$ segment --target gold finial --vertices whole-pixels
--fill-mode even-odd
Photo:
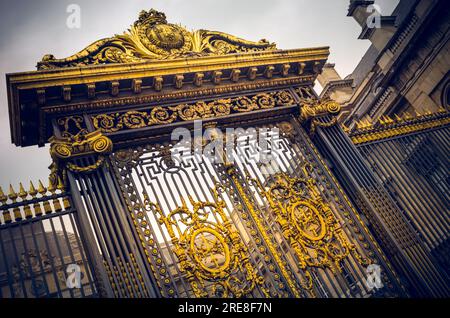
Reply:
[[[56,185],[50,186],[52,185],[49,185],[50,191],[53,195],[55,193],[58,188],[60,190],[61,185],[62,187],[62,181],[60,177],[58,177]],[[56,212],[62,211],[62,207],[59,198],[56,198],[52,200],[53,204],[53,206]]]
[[[65,186],[60,176],[59,178],[58,176],[58,180],[56,188],[61,191],[64,191],[65,190]]]
[[[405,112],[403,115],[404,120],[408,120],[412,119],[412,117],[410,113],[409,112]]]
[[[369,118],[363,119],[356,123],[357,129],[362,130],[367,130],[371,128],[372,128],[372,123]]]
[[[4,193],[2,187],[0,187],[0,203],[5,204],[8,198]]]
[[[438,110],[438,113],[445,113],[446,111],[446,109],[442,106],[440,106]]]
[[[19,191],[18,196],[23,200],[25,200],[28,195],[28,194],[25,190],[22,183],[20,181],[19,186]]]
[[[397,115],[399,114],[395,114],[395,119],[397,122],[401,122],[404,120],[402,118]]]
[[[21,182],[20,184],[19,195],[23,202],[27,197],[29,193],[30,195],[32,194],[26,191],[25,190]],[[24,204],[24,210],[25,218],[28,219],[32,217],[33,216],[32,213],[30,204],[26,204],[25,206]]]
[[[357,121],[356,122],[356,127],[358,130],[361,129],[361,120]]]
[[[382,116],[383,121],[382,124],[385,125],[389,125],[395,122],[392,118],[387,115],[383,115],[385,116]],[[381,124],[381,121],[380,122]]]
[[[389,115],[386,115],[385,118],[387,124],[391,124],[395,122],[394,121]]]
[[[17,198],[18,198],[18,195],[13,188],[11,184],[10,184],[8,197],[15,203]],[[14,218],[16,221],[20,221],[22,218],[20,211],[21,210],[17,207],[15,207],[14,209],[13,207],[13,212]]]
[[[347,133],[350,131],[350,128],[348,127],[343,123],[342,122],[341,126],[344,132]]]
[[[51,177],[49,177],[49,180],[47,190],[52,194],[54,194],[56,192],[57,186],[54,181],[53,183]]]
[[[423,115],[417,110],[415,110],[415,113],[417,117],[421,117]]]
[[[30,185],[28,193],[33,197],[31,198],[35,198],[38,192],[35,188],[32,182],[30,180]]]
[[[47,192],[47,190],[43,185],[40,179],[38,182],[38,190],[37,188],[38,193],[42,195],[43,197]]]
[[[18,196],[14,189],[13,188],[11,184],[10,184],[9,188],[9,192],[8,197],[15,202],[15,200],[16,200]]]

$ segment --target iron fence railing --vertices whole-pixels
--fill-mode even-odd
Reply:
[[[70,195],[60,189],[46,189],[40,181],[36,189],[32,182],[27,192],[21,184],[17,193],[11,185],[6,195],[0,187],[0,298],[30,298],[57,297],[61,298],[86,297],[96,297],[97,293],[88,257],[84,250],[82,239],[78,229],[76,211],[72,208]]]

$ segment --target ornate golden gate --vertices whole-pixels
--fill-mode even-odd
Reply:
[[[295,117],[289,114],[272,120],[263,120],[271,124],[258,123],[253,130],[248,121],[245,128],[228,134],[222,133],[214,122],[207,124],[206,136],[194,138],[192,143],[180,144],[176,141],[166,141],[117,150],[111,157],[118,182],[161,293],[165,297],[364,297],[372,294],[366,285],[367,265],[382,262],[375,252],[376,246],[356,213],[318,155],[308,136]],[[220,105],[226,113],[231,109],[251,109],[292,106],[297,98],[289,89],[262,93],[211,102]],[[194,107],[203,101],[181,106],[194,120],[198,115]],[[219,146],[215,156],[207,157],[208,142],[224,146],[223,152]],[[137,125],[142,118],[137,113],[128,113],[123,116]],[[231,139],[235,146],[225,147]],[[261,160],[261,156],[269,156],[270,160]],[[194,151],[203,146],[204,152]],[[389,280],[385,272],[384,281]],[[328,102],[329,107],[337,106]]]
[[[142,13],[128,33],[98,41],[71,57],[62,60],[47,54],[38,65],[39,71],[8,76],[13,142],[22,146],[51,143],[50,187],[59,186],[70,193],[82,237],[99,296],[116,297],[359,297],[404,295],[403,287],[367,227],[372,225],[356,211],[330,170],[331,164],[322,160],[311,139],[315,132],[333,126],[336,135],[346,140],[340,145],[348,152],[355,149],[336,122],[340,106],[329,100],[319,101],[312,89],[314,81],[327,59],[328,48],[277,50],[274,44],[266,41],[250,42],[224,33],[204,30],[191,32],[177,25],[167,23],[164,13],[152,10]],[[181,143],[171,137],[178,127],[194,135],[193,142]],[[196,120],[202,120],[208,134],[197,136]],[[374,267],[378,272],[376,285],[372,279]],[[235,128],[234,133],[227,133],[226,128]]]

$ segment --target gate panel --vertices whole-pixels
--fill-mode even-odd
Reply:
[[[372,295],[397,295],[403,293],[401,286],[361,219],[321,160],[306,134],[294,117],[289,116],[274,125],[259,125],[256,129],[258,136],[241,131],[232,136],[236,144],[225,152],[218,150],[213,163],[207,152],[197,153],[191,144],[157,143],[116,151],[112,157],[113,168],[144,248],[163,297],[366,297]],[[371,264],[380,264],[384,289],[373,289],[366,286],[367,266]],[[274,155],[274,159],[261,163],[259,156],[264,153]],[[221,140],[221,133],[215,128],[208,139]],[[195,141],[204,145],[205,139]]]
[[[253,297],[288,296],[288,291],[270,256],[265,249],[257,232],[239,212],[236,196],[227,189],[212,163],[195,155],[171,156],[170,145],[155,144],[132,150],[122,150],[115,153],[114,158],[126,196],[138,225],[137,229],[146,247],[163,296],[169,297],[242,296]]]

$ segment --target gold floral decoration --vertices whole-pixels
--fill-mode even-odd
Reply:
[[[182,205],[165,215],[158,205],[149,201],[144,191],[144,199],[146,210],[157,214],[160,223],[166,227],[171,239],[171,247],[178,259],[181,271],[185,273],[187,279],[196,297],[246,297],[258,286],[265,296],[269,296],[268,292],[264,287],[264,279],[250,262],[249,253],[245,243],[224,212],[225,202],[219,198],[219,188],[213,188],[212,193],[214,197],[214,202],[202,201],[196,201],[189,195],[190,209],[182,197]]]
[[[304,177],[300,178],[291,177],[284,173],[280,173],[274,177],[274,181],[265,187],[257,179],[250,179],[261,191],[276,216],[276,221],[280,225],[283,235],[288,241],[298,257],[299,266],[307,279],[302,286],[312,293],[312,277],[310,271],[310,267],[328,268],[335,273],[341,271],[340,262],[351,254],[363,265],[367,265],[367,260],[362,257],[356,249],[355,245],[349,242],[334,215],[329,205],[323,201],[315,180],[311,175],[311,168],[308,164],[302,168]]]
[[[74,55],[61,59],[57,59],[51,54],[46,54],[38,64],[38,69],[45,69],[61,67],[80,66],[94,64],[143,62],[149,60],[172,59],[192,56],[215,55],[221,55],[240,52],[276,50],[275,44],[262,40],[255,42],[245,40],[225,33],[205,30],[190,31],[179,25],[168,23],[164,13],[152,9],[148,11],[141,11],[139,18],[125,34],[99,40]]]
[[[192,103],[165,107],[157,106],[148,111],[130,111],[122,113],[117,112],[113,113],[94,115],[92,118],[93,126],[103,132],[114,132],[126,129],[133,129],[164,124],[169,124],[178,121],[188,121],[200,119],[205,119],[225,116],[234,113],[240,113],[263,109],[268,109],[281,106],[293,105],[295,102],[293,96],[287,91],[279,91],[275,92],[261,93],[249,97],[244,96],[214,100],[209,102],[199,101]]]

